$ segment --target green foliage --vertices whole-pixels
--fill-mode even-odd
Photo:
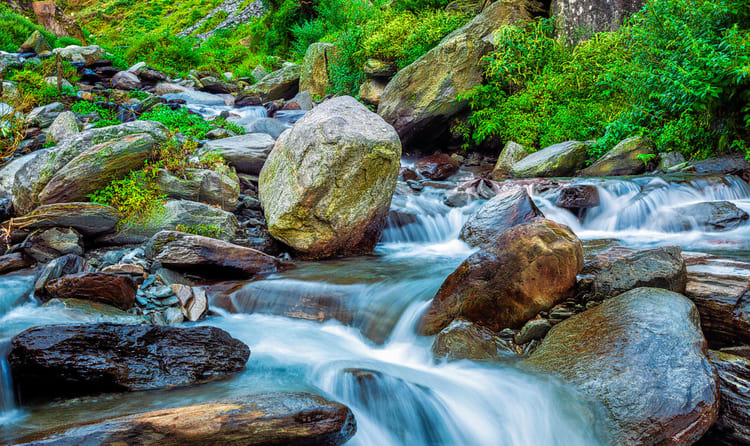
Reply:
[[[31,100],[31,105],[35,106],[52,102],[58,99],[61,95],[57,88],[56,84],[51,85],[47,83],[45,79],[53,74],[53,64],[50,59],[34,67],[13,71],[10,75],[9,79],[15,82],[20,92]],[[67,78],[75,82],[75,70],[71,68],[69,64],[61,64],[65,68],[63,71],[63,78]],[[63,86],[62,91],[62,95],[76,95],[75,88],[68,86]]]
[[[647,166],[649,162],[657,156],[656,154],[650,153],[640,153],[636,155],[636,159],[637,158],[643,162],[645,166]]]
[[[171,138],[165,142],[158,145],[154,151],[152,157],[147,166],[147,170],[154,172],[160,169],[164,169],[168,171],[172,174],[183,178],[187,178],[187,170],[192,168],[213,170],[221,172],[228,169],[223,159],[219,153],[213,152],[198,153],[198,146],[196,141],[191,139],[181,142],[175,138]]]
[[[145,33],[130,43],[129,47],[124,53],[124,57],[130,61],[145,61],[155,66],[162,68],[168,68],[169,72],[180,71],[185,71],[200,64],[200,59],[197,53],[193,49],[194,42],[190,39],[178,37],[166,31],[160,34],[153,34]]]
[[[22,16],[14,12],[5,5],[0,4],[0,43],[0,51],[15,52],[19,48],[34,31],[40,31],[51,46],[61,46],[56,44],[57,40],[54,35]]]
[[[87,115],[91,113],[97,113],[101,119],[97,121],[94,125],[95,128],[100,128],[122,124],[121,120],[117,119],[117,114],[113,111],[94,103],[86,101],[78,101],[71,106],[71,111],[78,114]]]
[[[486,83],[460,99],[467,100],[473,112],[467,125],[459,127],[471,144],[477,145],[488,139],[515,140],[526,147],[539,148],[568,139],[598,139],[589,152],[596,159],[626,137],[645,134],[654,140],[660,152],[678,150],[689,156],[701,158],[727,150],[747,151],[750,116],[750,11],[741,0],[653,0],[616,33],[601,33],[575,47],[566,47],[552,37],[553,21],[541,19],[523,27],[507,27],[498,34],[498,50],[486,58]]]
[[[151,111],[144,113],[139,119],[159,122],[163,124],[169,129],[175,132],[183,133],[184,135],[198,139],[204,139],[207,133],[216,127],[198,115],[190,113],[187,108],[182,107],[177,110],[173,110],[166,106],[162,105],[158,105]]]
[[[176,232],[177,231],[213,238],[218,238],[222,234],[222,230],[219,226],[215,225],[206,225],[202,224],[196,225],[192,225],[188,226],[183,224],[180,224],[175,227]]]
[[[125,178],[113,181],[106,187],[87,196],[91,202],[108,205],[117,209],[123,214],[124,218],[121,224],[140,221],[162,206],[167,197],[159,192],[153,182],[154,178],[148,171],[141,170],[130,172]]]

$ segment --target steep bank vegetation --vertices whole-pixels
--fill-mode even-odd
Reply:
[[[498,49],[486,58],[486,83],[468,94],[473,112],[467,124],[460,126],[471,146],[492,138],[516,141],[534,150],[567,139],[598,140],[591,150],[591,156],[598,157],[624,138],[643,134],[652,138],[661,152],[678,150],[689,156],[701,158],[725,151],[747,152],[750,119],[750,11],[742,0],[725,0],[701,2],[686,0],[649,1],[645,8],[616,33],[602,33],[575,47],[566,46],[554,37],[554,21],[541,19],[524,27],[508,27],[497,35]]]

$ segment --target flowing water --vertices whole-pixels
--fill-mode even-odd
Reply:
[[[512,363],[492,365],[470,362],[434,363],[431,353],[432,338],[415,335],[415,323],[445,278],[474,250],[458,239],[459,228],[483,201],[476,200],[459,209],[443,205],[444,189],[428,188],[416,194],[401,184],[391,207],[400,214],[392,216],[374,255],[320,262],[302,262],[297,268],[255,282],[237,283],[214,296],[213,308],[219,313],[200,324],[218,326],[249,345],[252,352],[246,371],[228,380],[187,389],[105,395],[73,399],[20,409],[7,407],[10,384],[0,379],[0,442],[59,425],[141,411],[269,391],[311,391],[341,402],[353,409],[359,428],[352,445],[599,445],[606,436],[606,425],[598,409],[579,399],[561,383],[549,377],[536,375]],[[704,201],[727,200],[750,212],[750,187],[737,179],[640,177],[629,179],[576,179],[580,183],[597,185],[602,204],[590,211],[581,222],[568,211],[556,207],[554,191],[532,196],[547,217],[570,226],[584,242],[589,253],[615,245],[645,247],[678,244],[686,250],[710,251],[731,258],[748,259],[750,250],[750,223],[722,233],[703,230],[688,217],[674,224],[681,205]],[[5,298],[13,277],[0,277],[0,343],[28,327],[42,324],[81,322],[81,315],[73,315],[60,308],[40,307],[27,299]]]

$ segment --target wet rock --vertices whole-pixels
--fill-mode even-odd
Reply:
[[[173,284],[171,287],[175,295],[179,299],[180,309],[185,319],[192,321],[197,321],[205,317],[208,311],[208,302],[205,290],[180,284]]]
[[[638,288],[606,301],[602,304],[558,324],[549,331],[542,344],[525,363],[541,371],[559,376],[590,400],[600,403],[611,422],[608,445],[691,445],[701,437],[715,421],[719,412],[718,389],[715,370],[706,357],[707,352],[696,307],[685,297],[663,289]]]
[[[42,306],[49,310],[57,310],[73,320],[79,320],[91,323],[98,322],[108,322],[120,324],[142,324],[148,322],[145,317],[136,315],[119,309],[113,306],[93,301],[77,299],[51,299]]]
[[[573,176],[579,170],[584,167],[585,162],[588,157],[585,144],[577,141],[568,141],[550,146],[531,154],[514,164],[510,172],[511,176],[520,178],[543,177],[560,177]]]
[[[16,252],[0,256],[0,274],[4,274],[31,266],[34,263],[20,252]]]
[[[321,42],[311,44],[307,49],[300,71],[299,86],[299,91],[306,91],[315,96],[322,97],[326,95],[329,84],[328,64],[335,50],[335,44]]]
[[[750,444],[750,359],[720,351],[711,350],[708,357],[718,371],[720,396],[720,404],[719,417],[712,429],[699,444],[704,446],[717,445],[733,446]]]
[[[101,273],[81,273],[62,276],[61,278],[49,281],[45,287],[46,294],[45,299],[56,298],[64,299],[73,298],[93,301],[111,305],[123,310],[129,310],[133,305],[138,286],[132,278],[115,274]]]
[[[202,88],[200,89],[203,91],[215,94],[231,94],[239,91],[239,87],[235,84],[226,81],[213,76],[209,76],[201,79]]]
[[[732,203],[727,201],[715,201],[713,202],[704,202],[677,207],[673,210],[687,223],[695,222],[701,229],[712,231],[723,231],[733,229],[745,223],[750,217],[747,213]]]
[[[14,218],[14,227],[22,229],[30,230],[37,229],[44,229],[56,227],[70,227],[85,235],[92,236],[112,232],[121,218],[120,212],[109,206],[93,203],[66,203],[62,204],[53,204],[40,206],[30,213],[22,217]]]
[[[248,134],[212,141],[205,144],[204,148],[207,152],[214,151],[218,151],[228,164],[236,168],[238,172],[246,173],[254,175],[259,174],[269,154],[273,148],[275,141],[270,135],[262,133],[250,133]]]
[[[501,233],[510,228],[519,224],[527,222],[535,218],[544,216],[534,204],[525,189],[519,187],[509,189],[495,196],[480,207],[467,221],[462,228],[459,237],[462,240],[471,245],[486,248],[495,246]]]
[[[260,93],[252,90],[244,90],[238,94],[235,99],[235,106],[237,107],[260,106],[264,103]]]
[[[42,268],[38,275],[34,285],[34,293],[36,298],[43,299],[46,297],[46,285],[52,281],[66,275],[74,274],[88,271],[90,267],[83,258],[72,254],[70,254],[58,258],[50,262]]]
[[[529,152],[519,144],[512,141],[508,141],[502,150],[493,169],[491,176],[493,180],[498,180],[506,178],[510,175],[510,171],[517,162],[529,155]]]
[[[145,242],[151,237],[161,231],[168,230],[173,230],[180,227],[190,231],[203,231],[218,239],[225,240],[232,240],[241,232],[241,228],[235,216],[231,213],[210,205],[186,200],[169,200],[162,206],[155,207],[149,214],[137,219],[131,219],[121,225],[116,233],[99,237],[95,242],[105,245],[119,245],[141,243]]]
[[[579,185],[569,185],[565,186],[560,190],[560,194],[554,204],[559,207],[570,211],[580,217],[585,216],[585,210],[598,206],[600,203],[598,188],[592,185]]]
[[[592,165],[582,170],[580,175],[586,177],[633,175],[642,174],[646,169],[646,163],[637,157],[640,155],[655,155],[655,148],[653,142],[647,138],[640,136],[636,136],[622,141],[604,155]]]
[[[462,207],[467,205],[471,199],[470,195],[467,191],[459,189],[455,189],[450,191],[446,192],[444,200],[444,205],[451,207]]]
[[[547,310],[571,295],[576,283],[576,276],[583,268],[583,255],[581,243],[568,227],[540,218],[510,228],[497,237],[494,246],[488,245],[468,258],[446,279],[419,323],[419,332],[424,335],[435,334],[450,324],[453,319],[463,318],[496,331],[506,328],[518,328],[541,311]]]
[[[251,277],[257,274],[265,274],[274,272],[284,269],[284,265],[277,259],[254,249],[243,247],[219,240],[201,236],[172,231],[163,231],[156,234],[148,243],[146,252],[149,259],[160,262],[163,266],[177,270],[192,272],[200,275],[209,276],[216,274],[221,276],[246,277]]]
[[[685,295],[695,303],[700,313],[702,329],[712,349],[741,344],[750,344],[750,278],[746,275],[738,274],[732,270],[714,272],[688,271]]]
[[[674,151],[666,153],[660,155],[660,159],[658,169],[665,172],[674,167],[684,164],[686,161],[685,157],[679,152]]]
[[[71,112],[63,112],[57,116],[47,131],[47,137],[46,142],[50,144],[55,144],[79,133],[80,131],[75,115]]]
[[[400,171],[400,176],[403,181],[413,180],[417,182],[420,178],[418,174],[413,170],[409,168],[402,168]]]
[[[13,217],[14,213],[13,204],[11,198],[0,198],[0,222],[3,222]]]
[[[419,160],[415,163],[415,168],[419,174],[426,178],[434,180],[443,180],[449,177],[458,171],[459,164],[448,155],[443,153],[439,153]]]
[[[251,91],[259,93],[263,103],[282,99],[289,99],[295,96],[299,90],[300,74],[300,66],[295,64],[290,64],[282,68],[267,75],[261,80],[250,87]]]
[[[509,347],[510,343],[502,339],[489,329],[461,319],[454,321],[436,335],[432,345],[433,353],[436,359],[444,359],[451,361],[466,359],[481,361],[497,361],[503,357],[508,358],[515,356],[515,352]]]
[[[146,446],[172,446],[194,444],[207,445],[220,445],[239,444],[249,446],[269,446],[274,445],[303,446],[316,445],[337,446],[345,443],[356,433],[356,424],[353,413],[344,405],[305,393],[274,393],[252,395],[244,397],[148,412],[115,418],[81,426],[70,426],[47,433],[41,433],[23,440],[39,445],[59,445],[88,442],[94,444],[136,444]]]
[[[225,172],[202,169],[185,169],[185,178],[175,176],[163,169],[159,169],[156,181],[158,189],[164,193],[170,198],[181,199],[205,203],[211,205],[218,206],[223,210],[232,212],[236,209],[240,192],[239,180],[234,172],[229,169]]]
[[[467,101],[457,101],[455,97],[483,83],[482,58],[493,49],[492,34],[500,27],[531,19],[526,3],[521,1],[511,1],[493,3],[468,23],[445,37],[437,46],[397,73],[390,81],[381,98],[377,113],[395,128],[406,147],[415,142],[425,144],[446,134],[450,127],[448,123],[451,118],[468,107]]]
[[[605,297],[611,297],[636,288],[645,287],[661,288],[684,294],[686,288],[687,278],[686,266],[682,256],[682,250],[678,247],[672,246],[637,252],[615,261],[595,277],[593,285],[593,291],[596,296]]]
[[[75,63],[81,63],[85,65],[92,65],[103,58],[105,54],[105,52],[100,46],[94,45],[83,47],[75,45],[70,45],[64,48],[57,48],[53,50],[53,54],[59,54],[63,60],[66,60]]]
[[[534,340],[541,340],[552,327],[551,323],[545,319],[535,319],[528,322],[522,327],[520,332],[514,338],[515,343],[520,345],[525,344]]]
[[[162,98],[167,101],[182,101],[186,104],[209,106],[225,106],[225,100],[221,97],[217,95],[209,93],[197,91],[185,91],[185,92],[166,94],[162,95]]]
[[[56,395],[77,395],[188,386],[220,379],[243,370],[250,354],[249,348],[220,329],[207,326],[178,328],[143,325],[125,325],[101,323],[90,325],[63,325],[32,328],[23,332],[12,339],[8,359],[14,381],[18,387],[23,400],[38,398],[48,399]]]
[[[350,97],[339,97],[322,103],[295,124],[294,128],[280,137],[261,171],[259,181],[259,193],[270,233],[277,239],[306,256],[315,258],[371,252],[380,237],[398,176],[401,148],[397,133],[378,116]]]

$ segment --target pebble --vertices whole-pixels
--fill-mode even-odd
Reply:
[[[147,293],[157,299],[163,299],[173,295],[173,291],[170,287],[166,286],[155,286],[148,289]]]

